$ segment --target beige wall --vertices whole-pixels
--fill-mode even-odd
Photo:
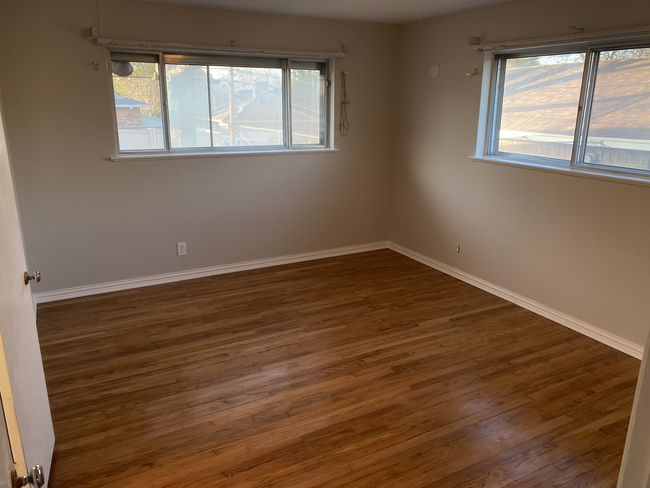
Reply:
[[[487,42],[565,35],[570,24],[593,31],[650,25],[650,2],[627,0],[614,8],[605,0],[524,0],[399,26],[255,14],[123,0],[102,1],[102,36],[222,46],[236,39],[239,46],[300,50],[335,51],[345,42],[352,52],[336,68],[349,71],[351,134],[336,141],[342,152],[331,154],[115,163],[107,159],[114,151],[108,74],[99,49],[82,36],[82,29],[98,24],[96,3],[88,0],[27,0],[0,4],[0,44],[11,48],[0,50],[0,80],[5,96],[8,135],[12,148],[29,265],[46,276],[37,292],[377,241],[386,238],[638,344],[643,344],[648,331],[650,258],[650,188],[474,162],[468,159],[475,147],[481,78],[468,79],[465,73],[481,67],[482,57],[467,45],[467,36],[481,36]],[[188,257],[175,257],[175,242],[188,242]],[[434,80],[428,74],[431,63],[441,64],[441,76]],[[462,244],[462,254],[454,253],[456,243]]]
[[[336,68],[349,71],[350,133],[335,142],[342,151],[332,154],[129,162],[112,162],[106,158],[114,154],[109,77],[100,49],[82,36],[82,30],[99,23],[95,0],[26,0],[0,3],[0,84],[4,93],[8,136],[11,143],[29,267],[42,271],[45,280],[33,291],[44,291],[378,241],[387,239],[389,167],[393,158],[396,27],[388,25],[254,14],[122,0],[101,1],[101,34],[105,37],[223,46],[236,39],[239,47],[338,52],[341,42],[349,45],[350,53]],[[175,245],[180,241],[188,242],[188,257],[177,258]],[[100,63],[100,71],[94,71],[93,61]]]
[[[650,1],[631,0],[615,3],[605,0],[526,0],[483,8],[398,27],[399,58],[398,104],[401,133],[393,176],[389,239],[409,248],[641,345],[645,344],[650,318],[650,188],[474,162],[467,158],[475,152],[481,78],[465,77],[465,73],[482,67],[482,56],[466,44],[468,36],[481,36],[486,43],[566,35],[571,24],[593,31],[650,25]],[[431,79],[429,69],[434,62],[442,66],[439,78]],[[459,255],[453,251],[457,242],[463,247]]]

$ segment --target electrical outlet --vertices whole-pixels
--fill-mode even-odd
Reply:
[[[460,253],[461,252],[461,248],[460,244],[457,244],[455,248],[456,253]]]
[[[180,242],[182,243],[177,243],[177,256],[183,256],[187,255],[187,246],[185,242]]]

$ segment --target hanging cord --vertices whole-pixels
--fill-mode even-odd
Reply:
[[[348,72],[342,71],[341,74],[341,103],[340,114],[339,131],[341,136],[345,136],[349,129],[349,124],[347,108],[350,103],[350,101],[347,95],[346,83],[346,79]]]

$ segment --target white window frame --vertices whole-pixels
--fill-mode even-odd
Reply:
[[[157,56],[159,65],[162,115],[165,149],[155,150],[120,150],[112,71],[109,68],[111,102],[116,156],[109,158],[115,161],[178,158],[195,158],[317,153],[339,151],[334,146],[334,138],[335,60],[344,57],[344,53],[321,53],[209,47],[159,43],[147,43],[139,41],[128,41],[100,38],[98,42],[106,52],[106,57],[110,61],[111,52],[151,55]],[[221,57],[243,58],[270,58],[281,61],[283,72],[283,116],[284,142],[283,146],[244,146],[196,148],[172,148],[170,142],[169,114],[167,104],[167,90],[165,70],[165,57],[173,57],[190,64],[210,65],[209,58],[214,55]],[[290,73],[292,61],[297,64],[315,62],[324,64],[324,95],[321,108],[323,115],[324,136],[320,145],[293,144],[292,139],[291,114],[291,86]]]
[[[476,153],[469,158],[477,161],[514,166],[599,179],[604,179],[650,186],[650,169],[646,170],[612,167],[584,162],[588,124],[592,101],[599,52],[614,49],[650,48],[650,29],[641,31],[621,31],[595,35],[579,35],[568,38],[559,38],[486,46],[480,46],[474,49],[484,52],[481,93]],[[506,58],[565,54],[585,52],[586,56],[573,138],[573,149],[570,161],[557,160],[498,151],[498,129],[503,91],[503,66]]]

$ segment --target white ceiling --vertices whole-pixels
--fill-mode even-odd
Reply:
[[[368,21],[392,23],[403,23],[473,8],[498,3],[504,3],[511,0],[147,0],[163,3],[170,3],[246,11],[294,15],[311,17]]]

